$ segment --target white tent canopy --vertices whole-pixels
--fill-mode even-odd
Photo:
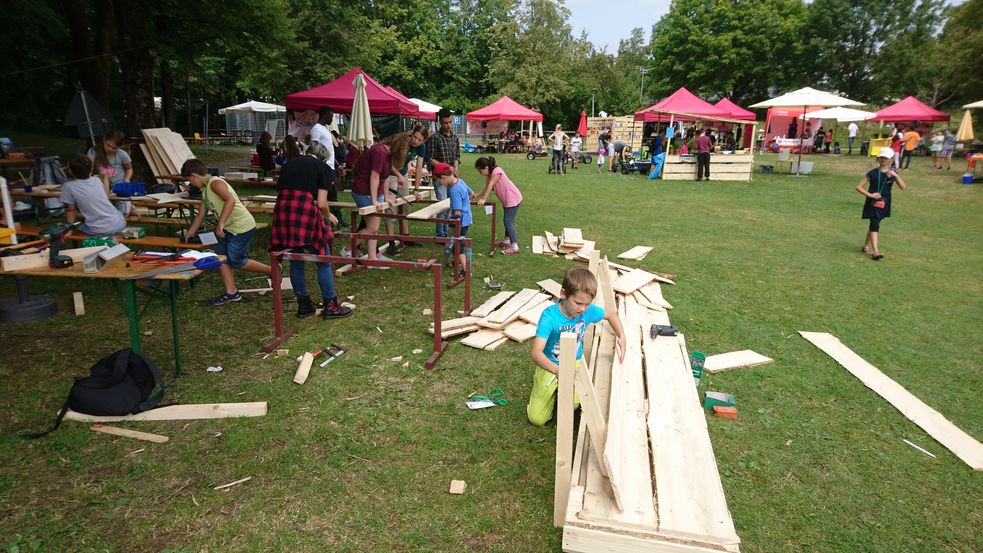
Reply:
[[[835,107],[822,110],[806,113],[804,118],[811,119],[833,119],[839,122],[848,122],[868,120],[876,115],[877,113],[842,107]]]
[[[965,109],[983,108],[983,100],[982,100],[968,104],[961,106]]]
[[[861,106],[865,104],[844,98],[835,94],[814,89],[809,87],[805,87],[765,101],[749,106],[753,108],[788,107],[815,107]]]
[[[226,123],[226,133],[243,139],[256,141],[263,131],[269,132],[275,140],[284,136],[286,132],[286,108],[279,105],[256,101],[251,101],[219,109],[218,114],[225,115]]]
[[[250,101],[220,109],[219,108],[218,114],[236,113],[257,112],[265,113],[274,112],[286,112],[285,106],[256,101]]]
[[[417,105],[422,112],[431,113],[435,114],[440,111],[442,107],[438,105],[416,98],[410,98],[410,101]]]

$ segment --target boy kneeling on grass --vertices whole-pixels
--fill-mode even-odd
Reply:
[[[218,268],[226,291],[211,302],[214,307],[243,299],[236,286],[233,268],[270,275],[271,271],[270,266],[248,258],[248,251],[256,230],[256,224],[252,215],[240,201],[235,191],[223,179],[209,175],[205,164],[197,159],[190,159],[182,165],[181,176],[187,179],[192,186],[202,192],[202,204],[186,235],[189,239],[196,235],[202,224],[207,211],[216,212],[218,221],[214,231],[218,242],[214,249],[215,253],[227,256],[226,262]]]
[[[597,291],[597,280],[588,269],[574,268],[567,271],[562,284],[560,301],[544,310],[539,320],[531,352],[531,356],[536,365],[533,385],[527,408],[527,418],[533,425],[542,427],[552,418],[557,394],[559,365],[560,337],[563,332],[574,332],[577,336],[577,366],[579,370],[583,353],[583,338],[588,325],[605,320],[610,324],[618,339],[619,362],[623,362],[626,349],[626,338],[618,315],[613,309],[608,311],[592,303]],[[579,398],[574,394],[575,408],[579,405]]]

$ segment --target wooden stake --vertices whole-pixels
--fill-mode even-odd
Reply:
[[[169,439],[167,436],[125,429],[97,424],[91,424],[90,430],[98,432],[157,443],[166,443]]]
[[[250,476],[227,484],[214,487],[213,490],[219,490],[231,487],[248,481],[253,478]]]
[[[303,384],[307,379],[313,363],[314,357],[312,353],[306,352],[303,357],[295,374],[293,381],[298,384]]]
[[[560,339],[560,360],[557,395],[556,457],[555,463],[554,520],[554,526],[563,527],[570,490],[569,486],[572,474],[573,409],[574,380],[577,346],[577,337],[575,333],[563,332]]]

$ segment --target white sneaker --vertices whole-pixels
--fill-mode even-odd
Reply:
[[[380,261],[392,261],[392,259],[385,256],[381,254],[377,254],[377,258],[376,259]]]
[[[343,247],[341,250],[340,255],[343,257],[351,257],[351,252],[347,247]]]

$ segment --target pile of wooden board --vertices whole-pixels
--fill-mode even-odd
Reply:
[[[178,175],[184,162],[195,157],[182,136],[172,131],[168,128],[142,129],[145,144],[139,144],[143,155],[155,176]],[[161,179],[160,182],[168,182]]]
[[[581,229],[572,228],[564,228],[562,233],[559,237],[545,230],[543,236],[532,236],[532,253],[554,256],[563,255],[572,260],[579,260],[586,263],[590,257],[590,252],[594,250],[595,242],[583,238]]]
[[[635,271],[624,273],[614,270],[595,253],[588,267],[598,276],[599,290],[596,302],[608,309],[617,309],[628,343],[623,363],[617,359],[616,337],[607,323],[590,327],[584,338],[584,354],[580,370],[574,366],[576,343],[572,335],[561,340],[560,370],[557,417],[557,444],[554,524],[563,527],[563,550],[569,552],[738,552],[740,543],[726,502],[683,336],[650,336],[652,324],[669,325],[668,305],[655,279]],[[572,447],[574,388],[581,399],[583,411],[575,451]]]

